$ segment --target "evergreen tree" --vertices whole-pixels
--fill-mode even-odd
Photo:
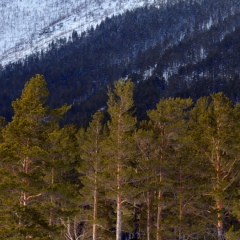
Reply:
[[[100,234],[98,232],[99,226],[104,229],[105,227],[102,218],[100,222],[100,211],[101,213],[100,202],[101,198],[103,198],[102,194],[103,188],[101,181],[101,175],[103,171],[102,165],[101,150],[101,144],[103,137],[103,127],[102,123],[103,119],[103,112],[99,111],[93,115],[93,119],[88,128],[85,134],[85,139],[83,145],[80,146],[81,150],[81,158],[83,161],[83,163],[79,169],[79,173],[81,174],[81,183],[83,184],[83,188],[80,191],[82,198],[82,204],[85,209],[85,213],[86,219],[84,228],[85,230],[85,239],[92,238],[93,240],[97,240]],[[89,225],[92,233],[88,233],[88,227]]]
[[[122,231],[123,215],[125,209],[123,203],[130,202],[134,195],[132,185],[133,177],[132,179],[134,164],[134,144],[132,134],[135,127],[136,119],[132,117],[133,97],[133,84],[130,80],[126,81],[120,79],[119,81],[115,82],[113,90],[109,89],[108,93],[109,99],[107,103],[108,105],[108,112],[110,116],[110,119],[108,123],[109,131],[109,136],[104,143],[104,156],[105,160],[104,164],[106,180],[105,189],[107,198],[108,198],[116,204],[116,240],[120,240]]]
[[[136,156],[137,162],[137,176],[138,182],[137,187],[139,192],[136,197],[138,206],[144,209],[141,215],[143,219],[140,220],[141,229],[146,228],[146,239],[150,240],[154,237],[153,232],[153,220],[155,216],[154,211],[154,200],[156,188],[156,181],[157,173],[156,169],[158,165],[156,150],[158,148],[156,139],[154,134],[153,127],[150,123],[144,121],[140,125],[139,130],[135,133],[134,137],[137,147],[137,152]],[[142,206],[142,204],[146,205],[146,211]],[[146,216],[146,220],[144,217],[142,216]],[[142,223],[146,221],[146,224]]]
[[[183,128],[185,121],[185,117],[188,109],[192,104],[191,99],[170,98],[161,100],[157,105],[157,109],[149,111],[148,114],[153,124],[156,136],[156,140],[158,144],[155,150],[157,154],[158,161],[156,177],[156,181],[157,189],[156,188],[157,195],[156,199],[157,203],[156,230],[156,239],[159,240],[163,239],[163,234],[164,230],[163,225],[163,211],[167,208],[168,204],[167,196],[166,192],[169,192],[168,185],[169,187],[169,174],[171,161],[173,160],[173,152],[177,147],[182,134]]]
[[[55,227],[54,237],[65,239],[64,236],[70,233],[69,226],[76,224],[76,236],[78,232],[78,226],[77,217],[79,212],[78,207],[79,200],[78,193],[80,182],[78,182],[78,175],[75,169],[78,166],[79,162],[77,162],[78,157],[76,135],[76,128],[72,125],[67,125],[60,129],[57,125],[53,131],[49,133],[48,151],[49,155],[49,159],[46,170],[47,170],[45,180],[48,184],[46,196],[47,205],[45,203],[45,211],[47,212],[49,225]],[[62,230],[62,226],[64,226],[65,230]],[[70,228],[74,230],[74,227]]]
[[[48,160],[48,154],[46,146],[48,139],[48,134],[51,130],[56,117],[60,112],[64,113],[69,107],[65,106],[55,111],[53,115],[50,114],[49,108],[45,106],[46,101],[48,96],[48,92],[44,78],[40,75],[36,75],[27,82],[20,98],[13,102],[14,114],[12,121],[8,123],[3,132],[3,143],[1,147],[2,162],[2,166],[11,178],[9,183],[12,187],[2,205],[3,209],[9,203],[8,199],[11,198],[11,205],[12,218],[9,227],[6,231],[7,237],[13,236],[13,239],[30,238],[41,238],[48,239],[49,233],[51,229],[45,216],[42,211],[44,204],[47,183],[45,182],[46,168]],[[4,223],[6,226],[8,223]]]
[[[205,172],[202,173],[208,181],[205,181],[205,197],[210,196],[209,203],[210,204],[209,211],[211,212],[209,224],[215,225],[215,229],[209,229],[208,232],[214,234],[217,239],[221,240],[225,238],[224,220],[226,216],[225,213],[228,213],[230,209],[228,209],[232,196],[235,191],[234,187],[238,179],[237,177],[239,169],[239,120],[239,108],[237,105],[233,106],[229,99],[225,97],[222,93],[213,94],[209,97],[204,97],[198,100],[193,110],[192,109],[191,120],[193,125],[192,134],[195,144],[195,149],[199,154],[198,156],[205,168]]]
[[[203,167],[197,157],[196,157],[191,138],[188,130],[188,120],[181,127],[181,131],[179,134],[172,147],[170,156],[168,158],[168,167],[167,178],[169,178],[167,191],[170,196],[168,199],[168,205],[166,213],[165,222],[168,227],[168,235],[175,239],[191,239],[197,236],[199,240],[206,235],[205,223],[201,216],[202,211],[205,207],[204,202],[201,197],[203,193],[200,185],[205,181],[201,173],[203,171]]]

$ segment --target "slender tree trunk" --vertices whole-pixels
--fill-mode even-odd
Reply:
[[[180,195],[179,210],[179,222],[180,220],[179,227],[179,231],[178,236],[179,234],[179,240],[182,239],[182,227],[183,213],[183,203],[182,198]]]
[[[218,240],[225,240],[223,232],[223,221],[222,206],[222,202],[221,200],[217,200],[216,204],[218,212],[217,217],[218,218],[217,221],[217,228],[218,236]]]
[[[78,240],[79,239],[78,226],[78,222],[75,216],[73,223],[73,227],[75,240]]]
[[[121,240],[122,223],[122,210],[121,195],[122,194],[118,193],[117,198],[117,216],[116,231],[116,240]]]
[[[27,192],[23,191],[21,194],[21,205],[26,206],[27,206]]]
[[[221,197],[216,197],[216,201],[217,217],[217,226],[218,240],[225,240],[223,232],[223,204],[221,199],[219,198]],[[218,144],[217,143],[216,150],[217,154],[216,155],[216,180],[217,180],[216,184],[216,188],[217,192],[219,192],[221,191],[221,187],[220,184],[222,179],[221,178],[221,174],[222,170],[221,165],[221,157],[220,157]]]
[[[183,200],[182,192],[184,191],[182,187],[182,173],[181,168],[180,166],[179,179],[180,190],[179,195],[179,231],[178,229],[179,240],[183,239],[182,238],[182,223],[184,211],[184,207]]]
[[[162,236],[161,232],[162,228],[162,209],[163,211],[162,200],[163,192],[159,187],[157,199],[157,218],[156,235],[156,240],[162,240]],[[164,131],[165,131],[163,127],[161,127],[161,135],[163,138],[161,144],[162,154],[161,152],[160,163],[159,177],[158,181],[159,185],[162,183],[163,179],[163,171],[161,165],[164,161],[164,150],[162,149],[165,149],[164,146],[165,145],[164,140],[164,135],[165,135]]]
[[[223,228],[223,205],[222,201],[218,196],[216,199],[217,218],[217,228],[218,236],[218,240],[224,240],[225,238],[224,239]],[[220,174],[219,169],[220,169],[218,165],[217,178],[217,191],[220,191],[220,185],[219,187],[220,181]]]
[[[161,200],[162,202],[162,197],[163,193],[162,190],[158,190],[157,202],[158,206],[157,213],[157,219],[156,240],[162,240],[161,232],[162,216],[162,205]],[[163,178],[162,176],[162,172],[160,171],[159,183],[160,181],[161,183]]]
[[[94,194],[93,192],[94,197],[93,210],[93,240],[97,240],[97,226],[98,208],[98,190],[99,192],[98,185],[98,174],[99,168],[98,170],[99,158],[99,139],[101,128],[100,123],[99,121],[96,127],[95,144],[95,161],[94,166],[95,164],[94,181]]]
[[[122,146],[121,131],[122,133],[121,124],[121,114],[119,114],[118,119],[118,144],[117,163],[117,213],[116,232],[116,240],[121,240],[122,224],[122,198],[121,191],[122,189],[121,180],[122,182],[121,177],[122,169],[121,165],[122,161],[120,153],[121,152],[119,148],[123,147]],[[120,111],[121,113],[121,109],[120,107]]]
[[[156,240],[162,240],[161,233],[160,234],[161,230],[162,216],[162,206],[160,200],[161,202],[162,196],[162,192],[160,189],[158,192],[158,204],[157,219],[157,231]]]
[[[116,231],[116,240],[121,240],[122,223],[122,204],[121,187],[121,175],[120,177],[121,172],[121,168],[120,159],[118,159],[117,174],[117,190],[118,188],[117,197],[117,214]]]
[[[29,172],[30,165],[30,161],[28,156],[26,156],[25,158],[24,156],[23,163],[23,173],[27,175]],[[28,193],[25,191],[24,190],[21,194],[21,200],[20,198],[21,203],[20,204],[24,206],[28,205],[27,204],[28,197]],[[28,180],[24,178],[23,177],[23,182],[25,186],[28,185]],[[29,148],[29,138],[27,141],[27,148]]]
[[[162,220],[162,211],[163,207],[162,206],[162,201],[161,203],[162,199],[163,191],[159,189],[158,191],[157,202],[158,207],[157,210],[157,231],[156,240],[162,240],[161,230],[162,226],[161,228]],[[159,174],[160,174],[159,178],[159,182],[160,184],[163,180],[163,177],[162,170],[160,170]]]
[[[97,189],[98,191],[97,186],[97,178],[96,174],[98,173],[95,173],[95,182],[94,197],[94,202],[93,217],[93,240],[97,240],[97,227],[96,223],[97,219],[97,206],[98,208],[97,203]]]
[[[151,204],[150,197],[150,193],[148,190],[147,195],[147,240],[151,240],[151,236],[150,238],[151,232]]]
[[[28,197],[28,193],[26,191],[22,191],[20,200],[20,204],[24,206],[27,206]],[[23,161],[23,170],[24,174],[28,174],[29,170],[29,158],[27,157],[25,157]],[[23,179],[23,182],[25,186],[28,185],[28,181],[25,179]]]
[[[52,207],[50,208],[49,217],[49,225],[52,226],[53,224],[53,214]],[[51,171],[51,183],[53,187],[54,181],[54,168],[52,168]],[[50,203],[53,204],[53,197],[51,194],[50,199]]]

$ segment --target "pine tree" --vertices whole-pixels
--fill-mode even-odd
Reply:
[[[168,191],[167,187],[169,184],[169,165],[173,158],[172,156],[174,148],[176,148],[177,144],[182,132],[185,120],[186,111],[192,104],[191,99],[183,99],[175,98],[177,99],[170,98],[161,100],[157,105],[157,109],[149,111],[148,115],[151,120],[153,124],[156,136],[156,140],[158,144],[156,150],[158,160],[156,180],[157,190],[156,189],[157,195],[156,199],[157,201],[156,232],[156,239],[159,240],[163,239],[163,221],[162,217],[163,213],[163,210],[167,208],[167,202],[164,198],[164,193]]]
[[[10,236],[11,236],[12,232],[14,232],[14,223],[15,217],[13,213],[13,208],[12,208],[14,205],[13,201],[14,201],[9,193],[13,192],[15,186],[13,178],[6,167],[6,165],[3,160],[7,157],[9,157],[9,153],[3,151],[3,141],[2,132],[4,129],[6,123],[5,122],[4,118],[1,118],[0,131],[1,131],[0,144],[0,180],[1,178],[0,185],[0,235],[2,238],[6,238]]]
[[[106,180],[105,189],[107,197],[116,204],[116,240],[120,240],[121,238],[123,218],[124,208],[123,204],[131,201],[134,196],[132,185],[132,179],[134,164],[134,144],[132,134],[135,127],[136,119],[132,117],[133,99],[133,84],[130,80],[126,81],[120,79],[119,81],[115,82],[113,90],[109,89],[108,93],[109,99],[107,103],[108,105],[108,112],[110,116],[110,119],[108,123],[109,131],[109,136],[104,143],[104,156],[105,160],[104,164]]]
[[[80,182],[78,182],[78,175],[75,169],[78,167],[78,157],[76,135],[76,128],[72,125],[67,125],[62,128],[56,126],[53,131],[49,133],[48,151],[49,155],[49,160],[46,169],[45,181],[46,181],[48,185],[46,195],[45,211],[47,212],[48,221],[49,225],[55,228],[54,237],[59,237],[70,233],[69,226],[76,224],[75,231],[75,235],[78,235],[78,226],[77,217],[79,212],[78,207],[79,201],[78,194]],[[62,232],[62,226],[66,229]],[[74,227],[70,228],[74,231]]]
[[[205,195],[210,197],[211,208],[209,209],[212,215],[208,216],[212,221],[208,223],[215,225],[215,230],[212,230],[213,234],[216,229],[216,237],[220,240],[224,239],[225,232],[224,225],[225,212],[228,212],[229,200],[234,190],[232,188],[238,179],[237,177],[239,162],[239,108],[237,105],[233,106],[229,99],[225,97],[221,92],[217,94],[213,94],[209,97],[204,97],[198,100],[193,110],[192,109],[191,119],[193,126],[192,135],[194,138],[195,148],[199,153],[199,157],[205,167],[205,172],[202,172],[203,176],[207,175],[208,181],[205,185]]]
[[[103,196],[100,195],[102,191],[103,186],[101,186],[101,178],[100,176],[103,171],[102,167],[101,148],[101,144],[103,136],[103,127],[102,123],[103,119],[103,112],[99,111],[93,115],[93,119],[88,128],[85,134],[85,138],[84,142],[82,146],[80,146],[81,150],[81,158],[83,161],[83,163],[79,169],[79,173],[81,174],[81,182],[84,187],[80,191],[82,197],[82,201],[83,209],[85,206],[85,214],[86,218],[85,225],[84,229],[88,229],[87,228],[90,224],[91,234],[87,234],[85,230],[85,239],[91,236],[93,240],[97,240],[99,235],[98,233],[99,225],[101,228],[105,228],[103,221],[99,222],[100,214],[100,200]],[[89,215],[89,218],[86,216]]]
[[[140,126],[136,133],[135,132],[134,137],[137,147],[137,152],[136,156],[137,162],[137,176],[138,182],[137,187],[139,192],[137,196],[136,195],[138,206],[142,208],[142,204],[146,205],[146,213],[140,214],[143,216],[147,215],[147,219],[140,219],[141,225],[141,229],[146,228],[146,239],[149,240],[153,238],[153,224],[152,220],[154,219],[155,214],[153,213],[154,205],[154,197],[156,189],[156,179],[157,173],[156,169],[158,165],[156,150],[158,148],[156,139],[154,135],[153,126],[148,122],[142,121]],[[146,220],[146,224],[141,223]]]
[[[14,215],[11,220],[10,226],[7,231],[8,236],[16,236],[17,239],[38,237],[48,239],[50,228],[44,213],[42,213],[46,190],[46,183],[45,178],[48,155],[46,145],[48,141],[48,134],[54,126],[55,118],[60,112],[64,113],[68,108],[66,105],[50,114],[49,108],[45,106],[46,101],[48,96],[48,92],[44,78],[40,75],[36,75],[27,82],[20,98],[13,102],[14,114],[12,121],[3,129],[3,143],[1,147],[2,162],[2,166],[11,178],[9,184],[13,187],[9,191],[3,206],[9,203],[8,199],[12,198],[11,206],[11,210]]]
[[[168,183],[168,192],[171,196],[168,200],[167,216],[165,219],[169,229],[168,234],[175,239],[191,239],[198,235],[199,240],[203,235],[204,237],[206,231],[203,220],[201,217],[202,210],[204,207],[201,196],[204,193],[200,187],[204,179],[200,180],[202,176],[201,174],[203,167],[196,156],[192,143],[192,140],[188,131],[187,132],[188,124],[187,120],[183,126],[182,124],[182,129],[172,148],[168,163],[168,169],[167,178],[171,180]]]

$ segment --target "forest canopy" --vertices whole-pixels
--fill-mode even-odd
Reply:
[[[11,103],[15,114],[9,123],[0,118],[0,180],[0,239],[95,239],[158,239],[226,239],[231,240],[240,238],[239,193],[240,139],[240,104],[232,103],[222,92],[199,98],[195,103],[189,98],[166,98],[159,101],[155,108],[147,111],[148,120],[140,121],[134,115],[135,109],[133,91],[134,85],[132,81],[121,79],[108,89],[107,108],[96,111],[86,129],[59,123],[63,116],[72,106],[64,105],[59,108],[52,109],[46,105],[49,93],[43,76],[38,74],[26,83],[20,97]]]

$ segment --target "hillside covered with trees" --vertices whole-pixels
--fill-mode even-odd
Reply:
[[[113,82],[121,78],[131,78],[135,84],[134,95],[137,110],[136,114],[143,119],[147,119],[146,111],[154,107],[160,98],[177,97],[191,97],[194,101],[203,96],[222,91],[234,102],[239,101],[239,45],[240,7],[235,0],[210,0],[194,1],[190,0],[180,1],[173,0],[159,6],[155,5],[136,9],[107,19],[100,24],[96,28],[80,34],[74,30],[70,39],[63,38],[49,44],[48,50],[34,53],[19,61],[0,67],[0,99],[1,105],[0,114],[10,121],[13,114],[10,103],[21,95],[21,90],[29,79],[37,73],[45,76],[50,94],[48,103],[53,109],[66,103],[73,106],[65,116],[65,123],[72,123],[86,127],[94,112],[101,108],[106,107],[107,95],[107,86],[113,86]],[[80,118],[78,111],[83,112]]]
[[[71,107],[66,105],[58,108],[50,108],[46,105],[49,94],[46,83],[42,75],[36,75],[26,83],[20,97],[12,102],[14,113],[12,120],[6,123],[1,117],[0,172],[1,177],[0,190],[0,233],[1,239],[75,239],[148,239],[219,239],[235,240],[240,238],[239,208],[240,126],[240,105],[232,103],[222,92],[199,98],[195,104],[190,98],[166,98],[159,101],[155,107],[147,111],[148,120],[140,121],[134,116],[133,81],[121,79],[108,88],[107,108],[94,113],[86,129],[71,125],[60,126],[59,122],[63,116]]]

